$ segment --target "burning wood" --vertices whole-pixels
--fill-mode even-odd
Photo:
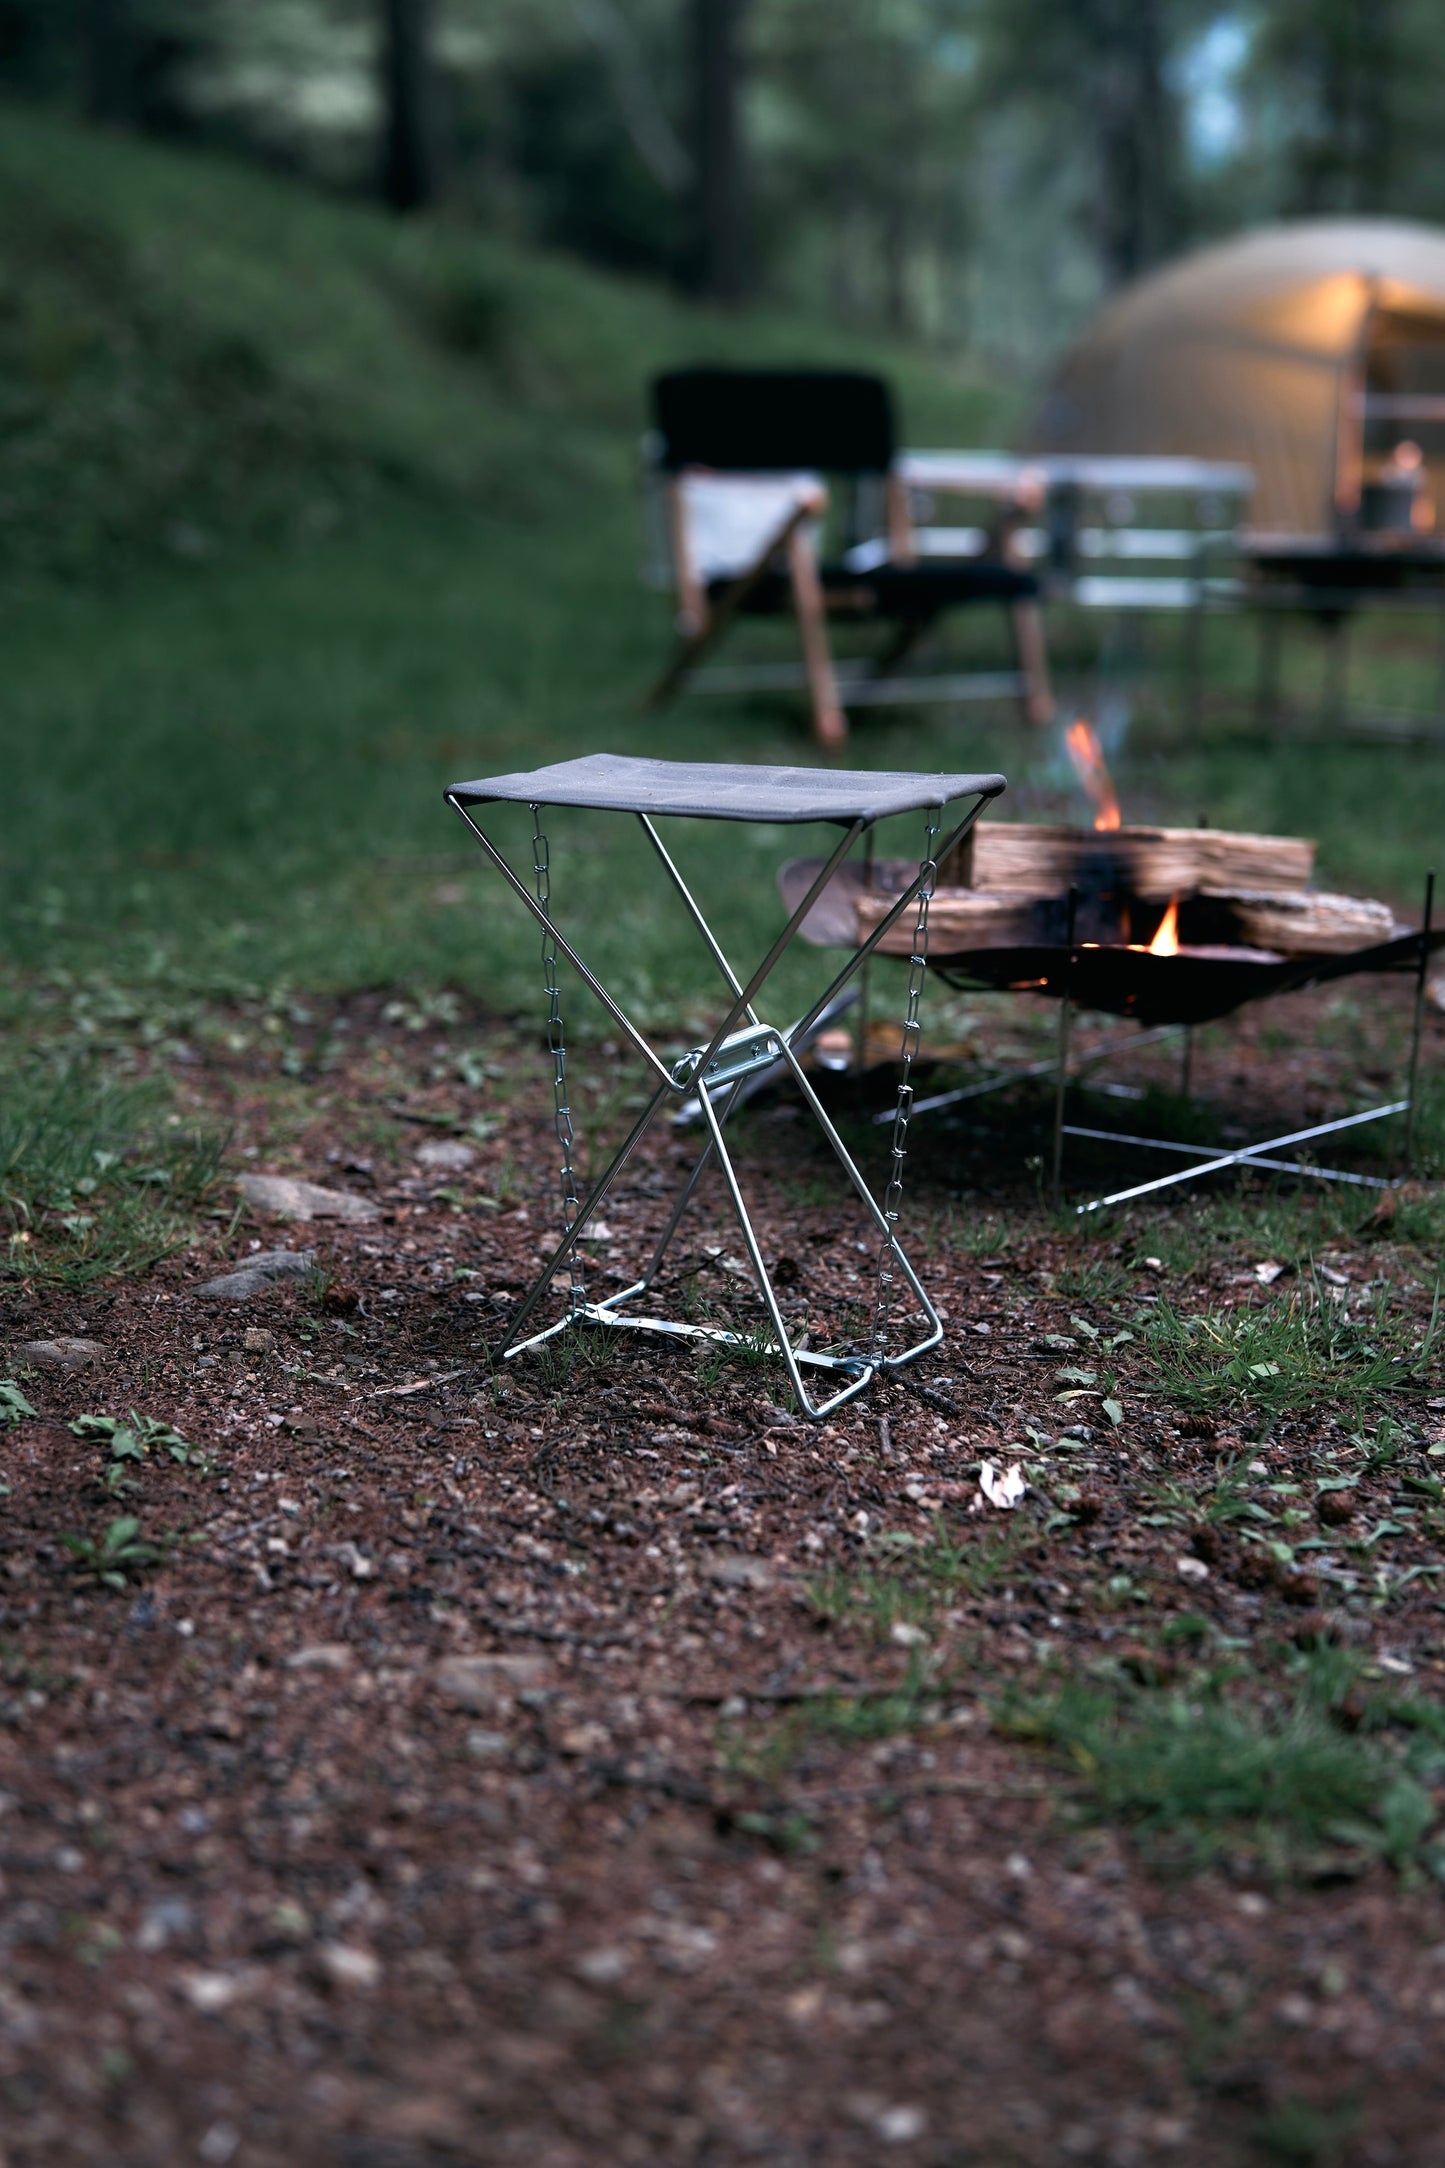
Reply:
[[[1119,801],[1097,737],[1089,724],[1080,717],[1067,727],[1064,746],[1085,793],[1097,808],[1093,825],[1096,831],[1105,832],[1119,830],[1122,820]]]
[[[1097,810],[1092,829],[1063,824],[980,823],[941,867],[930,910],[930,949],[938,957],[1016,948],[1089,950],[1164,959],[1186,956],[1273,961],[1350,952],[1389,940],[1396,930],[1391,910],[1380,902],[1310,891],[1316,847],[1310,839],[1208,829],[1125,825],[1098,739],[1081,718],[1064,733],[1069,759]],[[849,885],[827,906],[828,930],[818,917],[818,938],[866,940],[912,875],[912,865],[878,864],[866,887]],[[907,955],[913,943],[913,917],[906,913],[879,944],[882,953]]]
[[[1071,885],[1090,895],[1116,893],[1160,903],[1201,888],[1276,892],[1305,890],[1313,870],[1315,843],[1304,839],[1196,828],[1184,829],[1128,825],[1109,831],[1090,831],[1073,826],[984,822],[974,830],[946,868],[946,885],[979,891],[992,896],[1030,897],[1067,892]]]
[[[1081,947],[1144,950],[1155,956],[1174,956],[1183,949],[1242,948],[1288,957],[1344,953],[1391,938],[1396,929],[1390,907],[1374,900],[1303,890],[1232,889],[1188,884],[1170,899],[1148,942],[1135,938],[1152,920],[1160,902],[1135,893],[1082,892],[1075,910],[1075,937]],[[930,909],[930,950],[936,955],[1015,946],[1060,946],[1067,940],[1067,890],[1009,894],[950,887],[936,890]],[[852,896],[857,939],[864,939],[889,909],[905,868],[894,886],[892,866],[880,866],[880,887]],[[884,954],[909,954],[913,920],[906,914],[879,945]]]
[[[1179,932],[1179,905],[1177,898],[1171,900],[1153,938],[1147,945],[1147,953],[1154,956],[1167,957],[1177,955],[1180,947]]]

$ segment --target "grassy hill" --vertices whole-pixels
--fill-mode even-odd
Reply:
[[[668,362],[703,356],[883,361],[897,379],[914,430],[969,435],[1008,419],[998,389],[778,317],[715,318],[653,289],[594,274],[573,261],[516,250],[446,220],[401,224],[234,165],[88,132],[11,108],[0,131],[0,347],[4,460],[0,545],[8,564],[82,567],[118,543],[165,545],[196,556],[231,534],[327,531],[352,504],[391,484],[437,501],[523,516],[541,511],[563,485],[620,486],[639,427],[645,375]]]
[[[10,775],[0,848],[11,952],[19,964],[220,985],[285,977],[319,985],[461,977],[511,999],[519,933],[509,921],[482,941],[469,909],[434,902],[436,861],[464,845],[437,795],[455,776],[595,747],[806,758],[789,705],[740,717],[693,709],[643,724],[634,698],[663,651],[667,607],[639,590],[635,464],[648,375],[679,359],[773,357],[880,363],[892,373],[915,437],[957,441],[997,435],[1011,417],[1008,395],[972,376],[766,314],[733,320],[442,221],[404,225],[248,170],[8,111],[0,135],[0,570]]]
[[[668,605],[640,588],[636,456],[648,376],[671,361],[714,358],[871,362],[892,375],[912,442],[1004,441],[1027,389],[764,312],[732,319],[441,220],[403,225],[253,171],[9,110],[0,126],[0,606],[6,770],[0,829],[0,900],[14,988],[48,977],[95,1008],[120,989],[465,985],[506,1006],[534,998],[535,944],[439,801],[446,781],[596,748],[759,760],[809,758],[797,701],[692,703],[644,718],[636,699],[665,649]],[[1121,776],[1131,811],[1319,833],[1327,875],[1408,898],[1440,835],[1445,796],[1433,751],[1241,743],[1238,729],[1197,741],[1134,730]],[[595,838],[585,855],[557,857],[597,950],[638,1006],[675,1012],[697,988],[697,959],[663,936],[628,840]],[[1055,752],[998,708],[865,716],[849,752],[856,765],[1004,768],[1020,812],[1065,803]],[[696,845],[705,894],[724,901],[747,942],[773,915],[774,834],[712,831]],[[1359,821],[1385,781],[1392,818]],[[1224,660],[1242,668],[1241,638],[1220,627]],[[997,655],[996,626],[974,636]]]

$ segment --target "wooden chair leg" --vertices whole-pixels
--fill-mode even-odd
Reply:
[[[936,622],[936,614],[903,619],[896,627],[892,638],[876,659],[871,673],[874,680],[884,680],[892,675]]]
[[[667,666],[643,696],[642,705],[646,710],[660,709],[668,703],[684,679],[718,637],[726,620],[720,623],[717,612],[711,612],[697,629],[684,632]]]
[[[768,540],[752,564],[709,603],[700,585],[692,581],[683,596],[683,635],[669,663],[642,700],[645,710],[664,706],[707,649],[721,636],[781,555],[786,557],[791,573],[799,553],[802,527],[826,506],[826,493],[810,488],[799,493],[798,501],[780,530]],[[813,587],[819,586],[814,572]]]
[[[820,746],[830,749],[843,745],[848,735],[847,719],[839,702],[836,680],[827,639],[824,597],[807,536],[796,530],[788,540],[788,566],[811,704],[813,735]]]
[[[1053,720],[1055,709],[1050,685],[1046,647],[1041,614],[1036,602],[1026,601],[1013,604],[1010,610],[1019,670],[1024,682],[1023,708],[1026,720],[1037,726],[1045,726]]]

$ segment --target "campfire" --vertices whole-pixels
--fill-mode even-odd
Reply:
[[[1065,735],[1065,747],[1094,807],[1094,826],[981,821],[940,866],[929,912],[928,962],[950,983],[1037,994],[1149,1024],[1200,1023],[1232,1014],[1243,1004],[1357,972],[1417,969],[1422,937],[1431,951],[1445,945],[1445,930],[1415,935],[1382,902],[1313,890],[1315,843],[1297,836],[1126,824],[1095,733],[1080,720]],[[917,871],[913,860],[844,866],[808,913],[803,936],[818,946],[850,948],[868,940]],[[780,887],[789,911],[798,906],[821,867],[817,859],[795,859],[780,871]],[[878,952],[905,958],[912,953],[914,916],[905,912],[878,943]]]
[[[941,871],[930,913],[930,948],[938,956],[1004,949],[1063,947],[1071,938],[1080,951],[1106,950],[1163,961],[1193,957],[1269,961],[1344,954],[1390,938],[1395,930],[1392,911],[1383,903],[1312,890],[1315,845],[1303,838],[1211,829],[1125,824],[1098,738],[1084,720],[1070,724],[1064,742],[1076,773],[1095,807],[1093,827],[982,821]],[[863,939],[887,912],[902,875],[885,866],[875,869],[874,888],[855,893],[856,938]],[[880,944],[887,953],[906,953],[912,929],[900,923]]]

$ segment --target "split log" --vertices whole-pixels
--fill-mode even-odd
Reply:
[[[1297,892],[1305,888],[1313,871],[1315,844],[1306,839],[1211,830],[1128,826],[1112,831],[1091,831],[1071,825],[980,823],[940,870],[941,881],[951,888],[971,888],[995,896],[1039,896],[1066,892],[1071,885],[1090,892],[1112,891],[1160,902],[1203,888]]]
[[[1048,899],[1026,896],[985,895],[973,890],[950,888],[935,891],[929,911],[929,948],[939,954],[961,953],[973,949],[1024,946],[1063,938],[1046,920]],[[892,907],[896,896],[863,892],[856,894],[857,942],[862,943]],[[911,905],[878,944],[878,953],[908,956],[912,950],[917,912]]]
[[[1390,938],[1396,927],[1389,907],[1377,901],[1315,892],[1205,890],[1181,899],[1179,933],[1185,946],[1243,946],[1287,957],[1346,953]],[[929,948],[936,957],[996,948],[1061,945],[1067,937],[1067,903],[1059,896],[1013,896],[950,888],[935,891],[929,913]],[[1080,897],[1075,926],[1076,940],[1116,945],[1128,940],[1129,930],[1113,898]],[[864,941],[895,900],[889,893],[854,892],[855,940]],[[910,955],[916,916],[910,907],[879,944],[880,954]],[[1144,925],[1131,929],[1145,939],[1159,915],[1153,909]]]
[[[1392,910],[1379,901],[1320,892],[1296,893],[1247,893],[1205,888],[1198,899],[1199,906],[1219,905],[1229,921],[1227,939],[1290,956],[1341,954],[1390,939],[1396,930]]]

